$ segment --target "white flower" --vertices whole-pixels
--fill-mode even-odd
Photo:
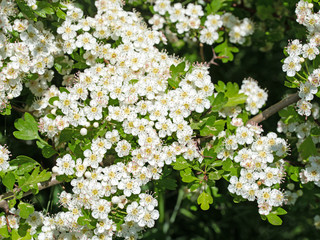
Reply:
[[[300,71],[301,67],[300,62],[300,58],[296,56],[288,56],[284,61],[284,65],[282,66],[282,70],[287,73],[288,76],[291,77],[295,76],[296,72]]]

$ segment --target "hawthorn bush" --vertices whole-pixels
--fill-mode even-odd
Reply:
[[[0,159],[1,194],[0,199],[0,239],[247,239],[261,237],[265,239],[315,239],[320,236],[320,157],[319,153],[320,131],[319,113],[320,81],[320,18],[318,1],[252,1],[204,0],[183,2],[166,0],[143,1],[135,0],[60,1],[2,0],[0,6],[0,108],[1,112]]]

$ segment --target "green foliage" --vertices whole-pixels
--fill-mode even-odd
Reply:
[[[229,61],[233,61],[234,59],[234,54],[232,53],[238,53],[239,51],[240,50],[236,47],[232,45],[231,45],[227,40],[222,43],[218,45],[214,48],[214,50],[218,55],[218,56],[222,58],[222,62],[225,63],[227,63]]]

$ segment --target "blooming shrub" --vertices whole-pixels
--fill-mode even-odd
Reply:
[[[24,114],[15,121],[14,137],[38,148],[51,167],[41,161],[22,155],[12,157],[7,145],[0,145],[0,176],[5,193],[0,196],[0,228],[1,238],[24,239],[138,239],[147,228],[153,228],[158,220],[164,217],[161,202],[161,191],[177,189],[177,179],[171,175],[173,169],[180,175],[179,179],[202,210],[208,210],[218,194],[218,182],[226,181],[228,190],[235,202],[257,201],[259,215],[274,225],[281,225],[282,221],[278,215],[287,214],[282,205],[294,203],[301,194],[301,188],[294,193],[295,183],[320,185],[318,146],[319,141],[318,106],[310,102],[318,95],[318,86],[318,14],[312,11],[313,5],[301,0],[296,7],[297,21],[306,26],[309,32],[307,44],[302,45],[299,40],[292,40],[286,48],[283,69],[288,78],[286,85],[292,88],[299,88],[297,110],[288,103],[274,107],[282,117],[277,130],[288,138],[296,136],[299,153],[296,167],[288,161],[289,147],[288,141],[271,131],[263,135],[263,127],[258,125],[273,109],[258,113],[266,103],[268,95],[253,78],[244,78],[241,84],[212,80],[209,66],[219,59],[224,63],[233,60],[233,53],[239,50],[231,44],[245,44],[254,30],[253,21],[245,17],[241,20],[232,13],[221,10],[228,4],[224,1],[176,3],[166,0],[154,1],[149,8],[153,17],[146,19],[136,11],[125,10],[125,2],[118,0],[95,0],[96,11],[91,17],[75,3],[55,1],[18,1],[2,0],[0,7],[0,88],[1,94],[0,103],[2,115],[10,115],[12,108]],[[159,46],[170,43],[174,34],[199,43],[203,55],[203,43],[210,45],[218,43],[213,52],[213,59],[207,63],[195,63],[169,54]],[[48,208],[38,209],[23,198],[40,190],[64,183],[59,191],[57,211],[48,214]],[[16,107],[13,102],[20,99],[24,101],[23,109]],[[313,216],[316,228],[319,216]],[[309,117],[306,121],[301,115]]]

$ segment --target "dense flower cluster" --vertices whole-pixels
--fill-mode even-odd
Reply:
[[[53,77],[53,71],[48,69],[52,68],[55,62],[54,57],[62,53],[58,43],[55,37],[50,31],[46,30],[41,22],[34,22],[24,19],[12,18],[19,13],[14,1],[2,1],[0,8],[0,110],[4,109],[10,99],[18,97],[21,93],[24,83],[31,91],[36,96],[42,96],[44,90],[48,88]],[[31,5],[35,5],[35,1],[29,1]],[[72,70],[67,68],[64,71],[70,72]],[[66,63],[68,63],[68,58],[65,57]]]
[[[241,126],[237,128],[235,134],[227,136],[224,143],[225,149],[217,157],[223,160],[231,159],[241,167],[240,176],[231,176],[228,188],[230,192],[240,196],[250,201],[257,201],[260,214],[265,215],[269,214],[273,207],[281,206],[284,202],[284,193],[278,189],[281,182],[284,176],[283,164],[283,160],[276,160],[285,156],[288,149],[288,146],[285,140],[280,138],[274,133],[270,132],[265,136],[261,136],[262,130],[260,127],[250,124],[246,126]]]
[[[197,146],[192,138],[193,132],[187,119],[193,112],[202,113],[211,106],[207,98],[213,94],[214,86],[211,82],[207,66],[198,65],[185,67],[186,74],[180,80],[178,88],[171,88],[168,83],[170,65],[177,65],[182,61],[156,49],[154,45],[161,41],[161,34],[154,30],[149,30],[137,15],[123,10],[121,1],[109,1],[101,0],[95,2],[98,12],[94,18],[83,16],[83,11],[71,3],[66,4],[66,18],[57,29],[57,37],[43,29],[41,25],[34,24],[25,20],[18,20],[16,24],[22,32],[13,47],[11,42],[5,41],[13,50],[11,56],[5,50],[3,73],[8,79],[8,73],[14,72],[15,83],[22,85],[22,79],[29,72],[37,74],[37,78],[25,82],[33,94],[40,97],[30,107],[39,118],[39,131],[48,137],[62,153],[56,160],[56,165],[52,170],[59,175],[65,175],[71,177],[72,193],[62,192],[59,200],[66,211],[55,215],[42,217],[39,239],[68,238],[87,239],[111,239],[117,236],[125,238],[136,238],[141,230],[153,227],[160,214],[155,208],[159,203],[151,194],[143,193],[143,188],[148,182],[159,179],[164,165],[173,163],[179,154],[189,160],[202,160]],[[64,76],[63,84],[67,87],[58,89],[55,85],[49,85],[54,73],[50,69],[56,61],[55,54],[66,56],[75,52],[81,48],[84,52],[83,57],[89,68],[72,76],[68,70],[73,63],[65,56],[67,67],[58,72]],[[80,151],[69,145],[65,146],[59,142],[61,132],[66,129],[72,129],[78,136],[86,139],[77,143]],[[97,225],[91,230],[78,222],[87,213]],[[25,69],[20,65],[15,72],[10,70],[10,65],[20,61],[27,60]],[[27,44],[22,49],[26,52],[17,59],[17,51],[19,44]],[[11,26],[8,21],[7,27]]]
[[[192,31],[196,31],[200,42],[211,45],[219,39],[219,35],[218,30],[223,28],[228,31],[229,39],[231,43],[243,44],[248,36],[253,33],[254,29],[252,21],[247,18],[240,20],[237,17],[230,13],[225,13],[221,15],[217,14],[205,14],[202,6],[198,4],[190,3],[185,7],[180,3],[174,3],[172,6],[170,0],[156,0],[154,3],[153,9],[156,13],[149,21],[153,28],[158,30],[163,28],[164,24],[169,24],[174,26],[178,34],[185,34],[187,37]],[[206,16],[206,20],[201,25],[201,17]]]
[[[260,88],[255,80],[251,78],[248,78],[243,80],[240,91],[239,92],[244,94],[248,96],[246,101],[246,105],[245,109],[254,115],[258,113],[260,108],[266,103],[268,95],[266,91]]]
[[[297,39],[290,42],[286,49],[288,55],[285,59],[282,67],[283,71],[287,73],[287,76],[292,77],[296,76],[300,77],[302,82],[300,82],[299,89],[299,95],[301,99],[297,102],[298,112],[301,115],[310,116],[312,104],[309,102],[314,99],[314,94],[318,93],[318,88],[320,85],[320,69],[318,68],[314,69],[310,74],[308,70],[308,65],[307,61],[314,61],[319,54],[320,38],[319,28],[320,30],[320,13],[313,13],[313,4],[308,3],[307,1],[301,0],[297,5],[296,11],[297,17],[298,22],[306,27],[308,31],[307,43],[303,44]],[[302,65],[304,62],[306,66],[306,70],[307,78],[298,73],[303,70]]]

